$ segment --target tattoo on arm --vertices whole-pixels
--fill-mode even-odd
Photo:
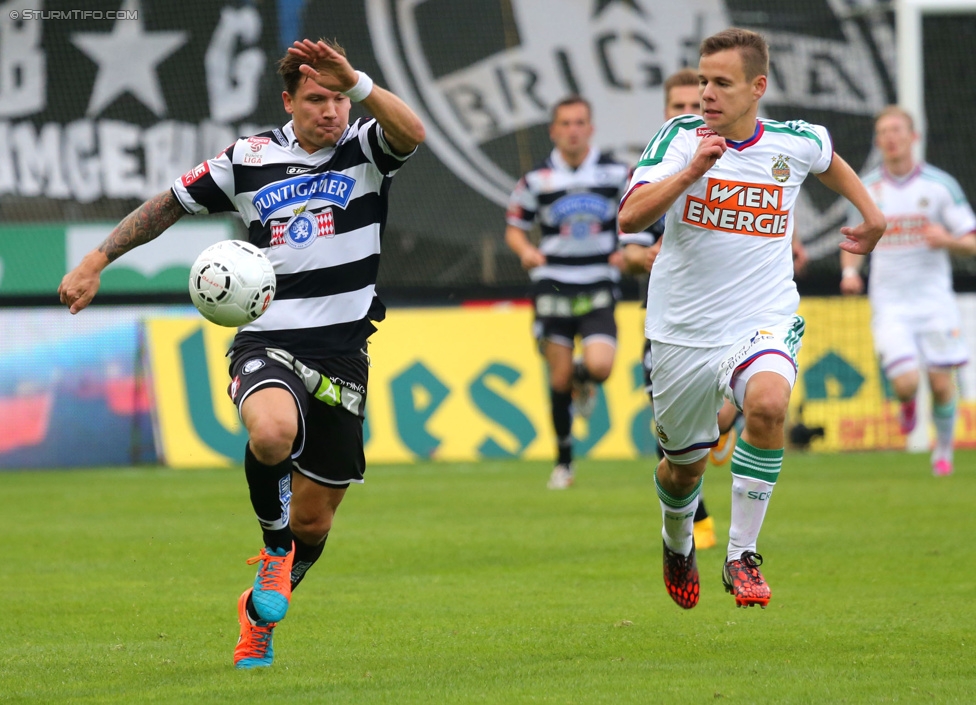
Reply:
[[[186,213],[171,191],[168,190],[148,200],[127,216],[123,220],[110,234],[98,248],[112,262],[125,253],[156,238]]]

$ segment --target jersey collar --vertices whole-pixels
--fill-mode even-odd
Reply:
[[[902,176],[895,175],[888,171],[882,163],[881,168],[881,174],[884,179],[900,186],[906,184],[918,176],[922,170],[922,164],[917,162],[909,172]]]
[[[732,140],[726,139],[726,143],[728,147],[740,152],[757,143],[761,138],[764,133],[764,126],[762,122],[757,120],[755,132],[751,137],[744,141],[738,142]]]
[[[574,168],[568,165],[561,155],[558,149],[553,149],[550,155],[550,159],[554,167],[558,169],[572,172],[582,170],[597,163],[599,156],[599,151],[591,145],[587,154],[584,159],[578,167]]]
[[[290,147],[292,151],[305,156],[312,156],[301,147],[295,133],[292,120],[285,124],[282,128],[282,132],[289,141]],[[316,155],[329,154],[335,150],[335,147],[324,148],[314,153]],[[349,133],[350,127],[347,125],[346,129],[338,141],[336,146],[345,141]]]

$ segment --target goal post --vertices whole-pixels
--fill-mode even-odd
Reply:
[[[896,80],[899,105],[907,110],[914,116],[920,136],[919,145],[920,157],[924,158],[927,127],[925,100],[923,27],[923,15],[976,13],[976,0],[896,0],[895,13],[897,59],[896,64],[897,76]]]

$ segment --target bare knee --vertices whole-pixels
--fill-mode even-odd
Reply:
[[[785,421],[788,404],[788,396],[784,399],[774,393],[766,395],[758,395],[745,410],[745,414],[748,426],[757,425],[768,427],[783,425]]]
[[[257,390],[245,400],[241,407],[241,418],[248,432],[250,449],[259,462],[268,465],[275,465],[289,458],[298,432],[298,409],[290,391],[276,387]]]
[[[323,542],[331,530],[336,511],[347,490],[325,487],[296,472],[292,476],[292,498],[289,522],[292,532],[296,538],[307,545],[314,546]]]
[[[256,424],[253,429],[249,429],[249,444],[252,452],[259,461],[267,465],[275,465],[287,459],[291,453],[297,431],[295,424],[282,420],[267,419],[264,423]]]
[[[686,496],[693,491],[700,481],[705,470],[707,457],[690,464],[677,464],[666,458],[661,460],[658,467],[658,479],[665,490],[679,497]]]
[[[593,366],[588,365],[587,370],[591,379],[597,383],[602,383],[607,380],[611,373],[612,369],[612,360],[606,362],[602,362],[592,365]]]
[[[307,513],[292,511],[289,523],[293,535],[307,545],[314,546],[323,542],[331,530],[335,513],[334,509],[317,512]]]

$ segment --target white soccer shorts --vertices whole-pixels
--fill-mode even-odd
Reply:
[[[881,315],[872,318],[872,332],[876,351],[880,357],[882,369],[888,379],[894,379],[908,372],[918,370],[921,363],[930,368],[951,368],[966,364],[970,360],[966,343],[958,329],[946,330],[926,330],[925,322],[895,315]]]
[[[726,397],[741,410],[747,382],[756,372],[767,371],[780,373],[793,387],[797,372],[796,356],[800,348],[804,325],[803,317],[793,316],[783,324],[752,332],[733,345],[714,348],[695,348],[670,344],[652,340],[653,369],[652,378],[655,427],[661,447],[671,462],[678,464],[691,464],[703,458],[718,441],[717,413]]]

